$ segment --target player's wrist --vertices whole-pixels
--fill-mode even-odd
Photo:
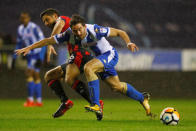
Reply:
[[[33,46],[30,46],[26,48],[29,50],[32,50],[33,48]]]

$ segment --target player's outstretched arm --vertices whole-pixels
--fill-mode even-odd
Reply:
[[[25,57],[26,53],[27,55],[29,51],[33,49],[42,47],[48,45],[55,44],[56,42],[54,38],[55,37],[49,37],[51,38],[46,38],[31,45],[21,49],[15,50],[15,53],[18,55],[23,54]]]
[[[113,37],[120,36],[126,43],[128,48],[133,52],[140,50],[139,49],[136,45],[135,43],[132,43],[128,35],[125,31],[119,29],[111,28],[110,27],[110,32],[109,36]]]

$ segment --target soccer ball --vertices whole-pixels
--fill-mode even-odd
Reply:
[[[170,125],[177,125],[179,121],[180,116],[178,112],[177,113],[177,109],[176,111],[175,109],[171,107],[168,107],[166,108],[162,111],[160,115],[160,119],[163,124]]]

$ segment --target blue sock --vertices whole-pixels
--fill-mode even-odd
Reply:
[[[98,79],[93,81],[88,82],[89,91],[91,100],[92,100],[93,104],[98,104],[96,105],[100,106],[99,99],[100,95],[99,97],[100,93],[99,88],[99,80]]]
[[[143,102],[144,100],[143,94],[136,90],[134,87],[127,83],[127,96],[133,99],[138,101]]]
[[[42,84],[41,83],[37,83],[36,82],[35,87],[36,98],[41,98],[42,96],[42,91],[41,93],[42,89]]]
[[[27,84],[28,92],[28,97],[33,97],[34,93],[34,87],[35,85],[33,81],[32,82],[28,82]]]

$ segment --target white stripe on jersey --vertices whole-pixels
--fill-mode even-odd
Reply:
[[[103,37],[99,40],[97,39],[93,41],[97,43],[96,46],[99,50],[101,53],[102,54],[108,51],[111,51],[113,48],[110,44],[106,39],[107,38]],[[95,38],[97,38],[97,33],[95,32],[94,25],[90,24],[86,24],[88,30],[92,33]],[[109,36],[110,30],[109,28],[109,32],[108,30],[107,36]],[[89,34],[87,32],[87,36],[84,38],[87,39]],[[83,45],[83,40],[82,43]]]
[[[113,59],[115,55],[115,51],[113,49],[112,51],[111,49],[110,54],[108,57],[108,63]]]

